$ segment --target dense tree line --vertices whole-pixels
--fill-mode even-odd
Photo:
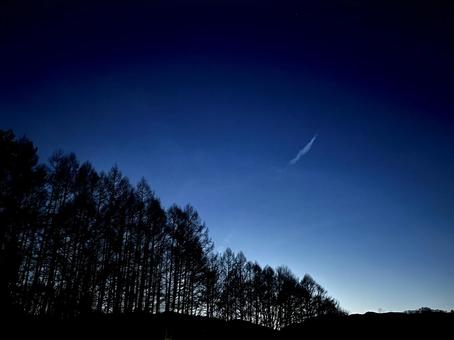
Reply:
[[[39,164],[35,146],[25,138],[17,139],[11,131],[0,131],[0,233],[1,299],[8,302],[2,305],[35,315],[52,315],[65,318],[91,312],[120,313],[139,311],[154,313],[166,311],[221,318],[227,320],[240,319],[275,328],[279,328],[312,316],[342,313],[337,302],[327,295],[326,291],[307,274],[300,280],[286,267],[270,268],[247,260],[242,252],[235,253],[230,249],[216,253],[206,227],[193,206],[180,207],[175,204],[166,210],[144,179],[134,187],[116,166],[108,172],[98,172],[88,163],[80,164],[74,154],[55,153],[45,165]]]

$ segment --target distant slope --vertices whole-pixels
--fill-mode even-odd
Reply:
[[[281,330],[280,335],[282,339],[304,339],[318,337],[325,338],[334,336],[344,338],[380,338],[387,339],[396,337],[405,338],[414,337],[419,338],[424,336],[429,339],[446,338],[450,338],[453,336],[454,324],[454,313],[438,312],[406,313],[375,313],[370,312],[363,314],[355,314],[346,316],[328,317],[324,317],[311,319],[301,324],[292,325]]]

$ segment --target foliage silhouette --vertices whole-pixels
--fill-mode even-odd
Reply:
[[[27,138],[15,138],[13,131],[0,131],[0,247],[1,293],[3,312],[61,319],[81,318],[88,314],[128,315],[132,313],[149,313],[171,312],[194,316],[216,317],[226,321],[241,320],[272,328],[282,328],[315,316],[344,314],[336,301],[307,274],[301,281],[286,267],[270,268],[247,260],[242,252],[236,253],[229,249],[220,254],[215,252],[206,226],[192,206],[181,207],[174,205],[165,209],[144,178],[134,187],[115,165],[109,172],[98,172],[88,163],[80,163],[73,153],[56,152],[45,165],[39,164],[35,146]]]

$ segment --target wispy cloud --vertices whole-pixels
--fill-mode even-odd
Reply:
[[[316,133],[312,138],[297,154],[293,159],[289,161],[289,165],[293,165],[297,163],[301,158],[303,156],[307,154],[311,149],[313,145],[316,140],[318,135]]]

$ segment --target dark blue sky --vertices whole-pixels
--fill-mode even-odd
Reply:
[[[435,1],[430,6],[412,2],[407,5],[363,5],[361,1],[327,2],[244,2],[213,5],[147,2],[116,4],[109,2],[42,2],[6,1],[0,9],[0,128],[12,128],[19,135],[25,134],[37,144],[42,161],[58,148],[76,153],[81,161],[90,160],[98,170],[107,170],[115,163],[134,183],[145,175],[165,205],[193,203],[205,221],[218,249],[243,250],[249,259],[272,265],[286,264],[300,277],[307,271],[351,312],[374,310],[402,310],[426,306],[445,309],[454,308],[454,65],[454,6]],[[311,149],[293,166],[288,162],[318,133]]]

